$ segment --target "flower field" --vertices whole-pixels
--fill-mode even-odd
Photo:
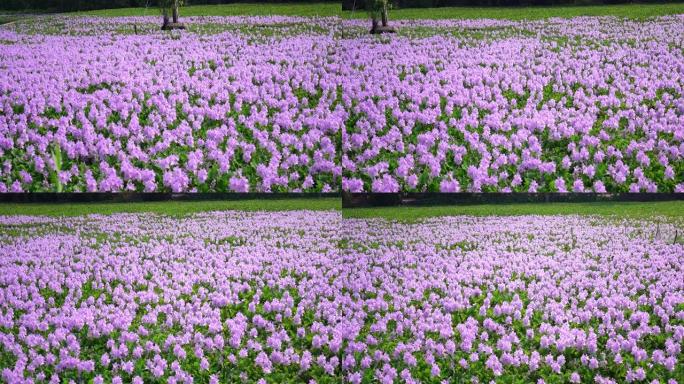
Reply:
[[[340,158],[341,131],[344,115],[337,89],[333,34],[337,25],[331,18],[273,17],[199,17],[183,19],[190,29],[186,33],[160,33],[158,16],[113,18],[81,17],[47,17],[21,22],[0,29],[0,192],[43,191],[72,192],[88,191],[257,192],[323,192],[339,190],[341,173]]]
[[[467,217],[435,218],[412,224],[373,219],[343,219],[338,212],[299,211],[271,213],[233,212],[201,213],[180,217],[145,214],[95,215],[53,218],[42,216],[1,216],[0,221],[0,362],[2,381],[147,382],[192,383],[245,382],[391,383],[398,382],[488,382],[607,383],[642,382],[679,383],[684,375],[684,299],[682,222],[573,216]]]
[[[323,192],[343,190],[354,192],[440,191],[445,192],[684,192],[684,15],[671,15],[640,21],[610,17],[586,17],[529,21],[487,20],[394,20],[400,32],[397,36],[368,36],[367,21],[289,16],[187,17],[188,32],[167,34],[158,31],[157,17],[52,17],[20,22],[0,30],[0,192],[22,191]]]
[[[343,190],[355,192],[439,191],[446,192],[684,192],[684,15],[674,15],[640,21],[611,17],[552,18],[538,21],[478,20],[402,20],[392,22],[401,32],[396,36],[376,38],[365,33],[368,26],[364,21],[344,21],[348,36],[341,41],[345,63],[349,63],[342,92],[349,97],[343,139]]]

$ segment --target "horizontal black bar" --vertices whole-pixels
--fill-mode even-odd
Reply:
[[[684,200],[684,193],[625,193],[609,194],[587,193],[349,193],[345,192],[341,194],[336,192],[328,193],[151,193],[122,192],[118,193],[0,193],[0,203],[71,203],[181,201],[242,200],[258,199],[265,200],[315,198],[342,198],[343,208],[383,206],[417,206],[467,204],[528,203],[563,202],[587,202],[608,201],[623,202],[628,201],[639,202]]]
[[[331,198],[340,197],[339,193],[335,192],[331,193],[136,193],[121,192],[119,193],[0,193],[0,203],[82,203],[105,202],[140,202],[163,201],[199,201],[222,200],[266,200],[312,198]]]
[[[526,203],[573,202],[646,202],[661,201],[684,200],[684,193],[619,193],[613,194],[605,193],[353,193],[343,192],[342,197],[342,208],[351,208],[385,206],[423,206],[469,204],[493,204]]]

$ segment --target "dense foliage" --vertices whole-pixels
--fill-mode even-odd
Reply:
[[[347,64],[343,88],[347,116],[343,137],[343,189],[354,192],[442,191],[501,192],[684,192],[684,16],[678,15],[639,21],[607,17],[592,17],[530,21],[486,20],[394,20],[402,34],[378,38],[366,35],[367,23],[361,20],[344,21],[348,37],[341,40],[343,61]]]
[[[77,17],[22,21],[0,31],[0,66],[13,69],[0,78],[0,191],[339,191],[470,191],[679,192],[684,190],[684,56],[682,48],[682,16],[667,16],[641,21],[604,17],[528,21],[484,20],[394,20],[398,36],[368,37],[366,20],[341,21],[335,18],[271,17],[186,17],[187,33],[159,33],[157,17],[115,18]]]
[[[16,216],[0,218],[0,373],[4,382],[19,383],[34,379],[57,382],[274,383],[296,382],[339,383],[438,383],[442,382],[565,383],[611,383],[652,382],[676,384],[684,375],[684,244],[673,240],[681,222],[636,221],[585,217],[451,217],[410,224],[391,223],[380,220],[344,220],[335,212],[300,211],[287,213],[206,213],[180,218],[142,214],[56,218]]]
[[[24,22],[0,31],[0,66],[10,69],[0,79],[0,191],[77,191],[268,192],[329,192],[339,190],[341,170],[339,150],[344,112],[340,104],[336,65],[332,63],[335,46],[329,18],[267,17],[235,17],[183,18],[191,32],[170,34],[158,31],[158,18],[51,18],[49,23]]]

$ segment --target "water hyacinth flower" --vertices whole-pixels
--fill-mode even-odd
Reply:
[[[0,175],[0,191],[115,192],[125,191],[152,192],[232,192],[338,191],[342,176],[335,140],[340,134],[344,116],[336,100],[342,74],[326,63],[335,46],[331,18],[261,17],[187,18],[188,31],[172,36],[156,30],[157,17],[92,18],[46,18],[46,24],[30,23],[0,28],[0,66],[10,69],[0,82],[0,163],[6,165]],[[264,26],[268,32],[253,34],[255,25]],[[141,33],[133,34],[133,25]]]
[[[342,189],[350,192],[381,191],[382,180],[419,175],[414,184],[400,183],[401,191],[454,191],[452,180],[457,181],[461,191],[473,192],[671,192],[680,190],[683,179],[684,106],[681,96],[683,59],[679,51],[682,15],[674,15],[642,21],[596,17],[529,21],[491,20],[398,20],[402,33],[381,39],[356,36],[340,40],[344,59],[353,69],[344,83],[349,96],[347,120],[342,137],[344,154]],[[343,20],[344,28],[354,31],[363,27],[359,20]],[[376,164],[392,164],[377,173]],[[637,176],[631,174],[640,167],[644,172]],[[484,32],[472,34],[471,27]],[[642,57],[637,65],[631,58]],[[408,165],[404,159],[416,159]]]
[[[338,35],[331,24],[353,31],[365,29],[362,21],[282,16],[188,18],[189,32],[170,37],[151,30],[152,17],[100,18],[53,18],[40,25],[22,23],[0,30],[0,64],[12,69],[2,81],[0,125],[1,192],[47,191],[302,192],[346,191],[543,192],[676,192],[684,189],[681,57],[678,50],[681,14],[643,20],[589,17],[548,21],[468,20],[406,20],[397,22],[403,33],[380,40],[361,34]],[[241,31],[256,25],[279,33],[252,34]],[[129,34],[133,23],[146,33]],[[66,58],[83,72],[61,64]],[[472,35],[473,28],[483,31],[483,36]],[[53,34],[61,29],[67,36]]]
[[[0,232],[0,302],[0,325],[17,333],[0,333],[0,344],[12,363],[0,370],[3,381],[14,382],[19,378],[57,382],[78,373],[84,380],[105,381],[105,372],[112,372],[111,381],[121,383],[150,377],[180,383],[204,377],[211,382],[255,382],[298,374],[318,379],[335,375],[359,383],[371,377],[383,382],[448,380],[454,369],[468,381],[506,380],[521,373],[549,380],[559,374],[571,382],[677,380],[684,338],[680,260],[684,255],[684,245],[673,241],[681,224],[662,221],[656,229],[648,220],[621,220],[576,216],[486,217],[444,217],[409,223],[370,219],[345,219],[337,212],[290,211],[278,213],[227,211],[177,217],[143,214],[74,217],[0,216],[0,226],[11,226],[17,230]],[[607,371],[626,372],[624,377],[608,377]]]

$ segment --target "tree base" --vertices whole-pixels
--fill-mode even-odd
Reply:
[[[161,30],[182,30],[186,29],[186,26],[182,23],[170,23],[162,25]]]
[[[396,33],[396,29],[390,26],[379,26],[372,28],[370,31],[371,34],[377,34],[392,33]]]

